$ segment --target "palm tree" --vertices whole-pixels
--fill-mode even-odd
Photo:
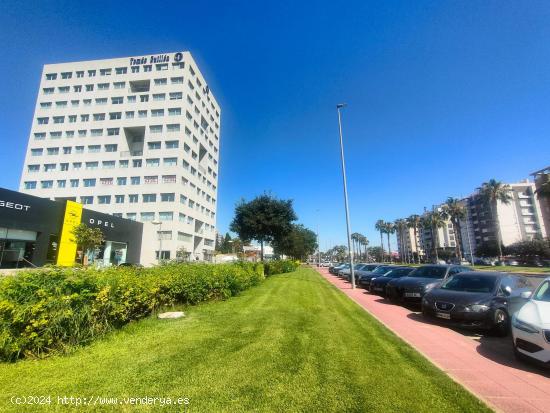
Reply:
[[[376,223],[374,228],[380,232],[380,237],[382,253],[382,257],[384,257],[383,235],[383,234],[385,231],[385,221],[381,219],[379,219]]]
[[[430,228],[432,235],[432,245],[433,251],[435,255],[436,263],[439,259],[437,248],[439,243],[439,238],[438,233],[440,228],[444,227],[446,224],[445,220],[442,215],[439,211],[434,211],[427,214],[423,219],[425,227]]]
[[[511,189],[510,186],[501,182],[492,179],[487,182],[484,182],[478,190],[479,195],[484,202],[489,205],[492,219],[497,235],[496,239],[499,256],[499,260],[502,260],[502,247],[501,232],[499,220],[498,221],[497,203],[500,202],[507,205],[514,199],[510,193]]]
[[[544,176],[539,179],[543,180],[543,181],[539,186],[535,192],[536,193],[538,198],[550,198],[550,175],[546,174]]]
[[[400,256],[401,262],[405,262],[406,260],[404,235],[405,231],[407,228],[406,220],[402,219],[397,219],[394,223],[394,227],[395,227],[399,244]]]
[[[395,227],[393,223],[391,222],[386,222],[384,226],[384,232],[385,232],[387,236],[388,250],[389,261],[392,262],[391,250],[390,243],[390,235],[394,233],[395,233]]]
[[[464,219],[466,215],[466,208],[458,198],[449,197],[445,203],[442,208],[442,214],[445,219],[449,219],[454,227],[456,240],[455,245],[455,254],[457,259],[461,260],[462,256],[461,248],[462,244],[462,240],[461,227],[460,221]]]
[[[358,246],[360,234],[356,232],[355,232],[351,234],[352,243],[352,247],[354,256],[358,256]]]
[[[365,260],[368,261],[368,256],[367,247],[369,243],[369,241],[366,236],[363,235],[361,241],[362,244],[364,248]]]
[[[417,231],[421,223],[421,219],[419,215],[413,214],[407,218],[407,224],[409,228],[413,228],[415,243],[415,248],[417,256],[417,263],[421,262],[420,261],[419,256],[418,244]]]

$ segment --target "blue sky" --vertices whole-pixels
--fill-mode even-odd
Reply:
[[[218,228],[227,230],[236,201],[268,191],[280,197],[293,199],[300,221],[315,230],[318,225],[322,248],[346,241],[339,157],[336,103],[348,102],[343,118],[349,183],[352,230],[366,234],[375,245],[378,237],[373,227],[377,218],[392,220],[412,214],[452,196],[466,195],[489,178],[515,182],[550,163],[550,3],[543,1],[393,1],[301,2],[280,0],[271,2],[233,1],[115,2],[7,1],[0,3],[0,78],[2,82],[0,98],[0,165],[0,187],[17,189],[43,63],[119,57],[180,50],[191,51],[222,107],[222,126],[218,205]]]

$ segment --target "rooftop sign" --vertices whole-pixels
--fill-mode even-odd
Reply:
[[[147,64],[166,63],[170,61],[170,55],[166,54],[162,54],[160,55],[156,55],[146,56],[134,58],[134,57],[130,58],[130,64],[131,66]],[[172,58],[174,62],[180,62],[183,58],[183,54],[180,52],[173,54]]]

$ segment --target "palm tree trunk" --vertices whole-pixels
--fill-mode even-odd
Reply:
[[[382,261],[384,260],[385,252],[384,253],[383,238],[383,234],[381,230],[380,232],[381,245],[382,253]]]
[[[457,257],[461,262],[462,258],[462,240],[461,227],[458,218],[454,224],[455,226],[455,232],[456,232],[455,236],[456,240],[456,255]]]
[[[438,253],[437,249],[438,241],[438,230],[436,227],[434,232],[434,228],[432,228],[432,241],[434,245],[434,250],[436,261],[436,262],[439,261]]]
[[[418,246],[417,233],[417,229],[416,224],[413,229],[414,233],[415,242],[415,246],[417,257],[417,263],[420,263],[419,254]]]
[[[392,261],[391,251],[390,244],[390,234],[391,233],[387,232],[387,236],[388,250],[388,257],[391,264]]]

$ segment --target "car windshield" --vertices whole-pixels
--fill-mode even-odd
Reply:
[[[361,270],[364,265],[365,264],[355,264],[354,266],[354,270]]]
[[[377,268],[373,271],[373,274],[379,275],[384,274],[391,270],[392,267],[386,266],[381,266]]]
[[[378,267],[379,267],[378,265],[370,264],[366,265],[365,265],[362,270],[365,271],[372,271],[376,269]]]
[[[427,278],[433,278],[435,279],[444,278],[447,269],[446,267],[428,266],[420,267],[415,270],[409,274],[410,277]]]
[[[548,281],[544,281],[539,287],[534,295],[533,299],[539,301],[541,301],[550,302],[550,282]]]
[[[391,271],[384,276],[392,278],[397,278],[402,277],[407,275],[415,269],[413,268],[402,268],[400,269],[395,269]]]
[[[470,292],[481,293],[489,293],[494,291],[495,289],[498,278],[497,276],[485,276],[463,275],[457,275],[450,278],[443,283],[440,288],[446,290]]]

